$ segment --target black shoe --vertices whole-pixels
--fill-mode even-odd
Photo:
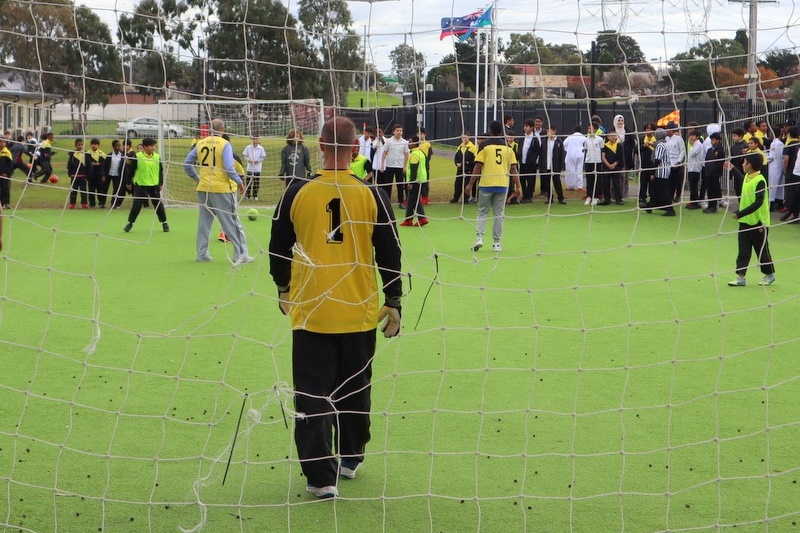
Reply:
[[[793,215],[792,212],[788,212],[788,211],[783,215],[781,216],[780,220],[782,221],[786,221],[790,219]]]
[[[713,214],[717,212],[717,208],[714,208],[710,207],[703,210],[703,213],[709,214]]]
[[[691,210],[701,209],[701,206],[697,203],[693,203],[686,206],[686,209]]]
[[[624,202],[621,200],[615,202],[616,205],[624,205]]]
[[[609,205],[611,204],[610,200],[606,200],[602,202],[600,202],[596,205],[605,206]]]
[[[459,200],[455,198],[454,198],[450,200],[449,199],[449,203],[454,204],[459,202]]]
[[[123,229],[124,232],[130,232],[133,226],[133,224],[129,222],[128,222]]]
[[[558,202],[559,204],[566,205],[567,202],[563,199],[559,199]]]
[[[676,211],[675,213],[674,209],[670,208],[671,209],[667,209],[662,215],[662,216],[667,217],[672,217],[676,216]]]
[[[162,225],[163,232],[170,232],[170,228],[167,222],[164,222]]]

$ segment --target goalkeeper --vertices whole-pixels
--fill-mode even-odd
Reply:
[[[402,284],[400,273],[401,250],[390,200],[383,190],[367,185],[350,172],[351,155],[359,150],[355,125],[350,119],[336,117],[327,121],[323,127],[319,144],[323,154],[323,168],[309,180],[294,180],[281,198],[273,220],[269,248],[271,275],[278,288],[280,311],[290,316],[293,333],[292,360],[296,410],[295,441],[303,472],[307,480],[307,490],[320,499],[338,496],[337,481],[339,476],[352,479],[364,458],[365,445],[370,439],[370,396],[371,364],[376,348],[376,329],[379,321],[384,320],[381,329],[386,338],[399,334]],[[385,298],[383,308],[378,303],[381,288]],[[336,443],[339,461],[332,452],[332,442]]]

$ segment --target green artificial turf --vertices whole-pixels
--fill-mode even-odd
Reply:
[[[130,200],[121,211],[31,209],[31,201],[63,205],[65,189],[14,184],[15,208],[5,214],[4,249],[0,257],[0,526],[6,531],[175,531],[196,526],[206,510],[206,531],[424,532],[699,531],[795,531],[800,520],[800,425],[797,315],[800,280],[796,225],[776,225],[769,234],[779,281],[770,287],[758,287],[759,270],[751,265],[746,288],[729,288],[736,252],[736,223],[728,216],[682,211],[673,220],[623,207],[587,208],[577,201],[548,209],[541,203],[508,207],[502,253],[468,251],[474,237],[475,206],[430,204],[426,228],[399,228],[404,251],[403,336],[390,340],[379,338],[373,377],[372,439],[357,479],[341,481],[338,501],[317,502],[307,494],[281,404],[291,425],[290,324],[278,311],[267,256],[271,210],[261,207],[259,221],[243,220],[255,262],[231,271],[229,245],[212,242],[213,263],[194,263],[195,209],[168,209],[172,233],[162,233],[151,209],[143,211],[131,234],[122,233]],[[246,411],[225,483],[221,483],[242,404]]]

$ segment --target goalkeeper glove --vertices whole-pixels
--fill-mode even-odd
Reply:
[[[399,334],[401,325],[401,307],[398,303],[397,305],[384,305],[380,310],[378,320],[385,320],[381,326],[381,330],[386,338],[396,337]]]
[[[278,289],[278,301],[279,309],[283,315],[287,315],[290,313],[292,306],[291,302],[289,300],[289,295],[290,287],[288,286],[283,287],[279,286]]]

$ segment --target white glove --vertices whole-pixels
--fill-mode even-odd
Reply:
[[[401,325],[401,307],[391,307],[384,305],[380,310],[378,320],[384,320],[381,330],[386,338],[396,337],[399,334]]]

